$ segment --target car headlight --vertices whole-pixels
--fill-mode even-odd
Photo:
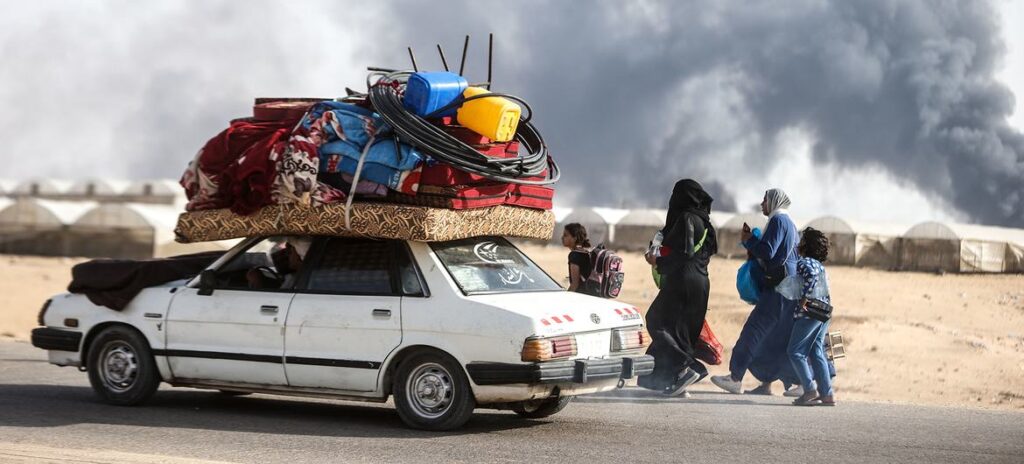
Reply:
[[[525,362],[541,362],[554,359],[571,357],[577,354],[577,349],[576,340],[574,335],[564,335],[550,338],[532,337],[525,340],[523,347],[521,359]]]

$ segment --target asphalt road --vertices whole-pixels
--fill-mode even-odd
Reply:
[[[116,407],[102,404],[94,397],[84,373],[47,364],[43,352],[23,342],[0,342],[0,462],[122,462],[167,463],[216,461],[266,463],[279,462],[673,462],[903,462],[941,463],[1024,462],[1024,413],[844,402],[835,408],[797,408],[781,397],[755,397],[712,393],[709,385],[689,399],[667,399],[635,388],[577,399],[564,412],[545,420],[521,420],[511,412],[480,410],[460,432],[430,433],[406,429],[391,406],[270,396],[226,397],[213,392],[164,387],[143,407]]]

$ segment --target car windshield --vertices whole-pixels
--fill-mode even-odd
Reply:
[[[466,295],[539,291],[558,291],[563,290],[556,282],[512,244],[500,237],[474,237],[461,240],[434,243],[430,245],[449,273]]]

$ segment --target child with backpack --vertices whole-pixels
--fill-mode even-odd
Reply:
[[[590,252],[591,244],[588,238],[586,228],[578,223],[569,223],[564,228],[562,238],[561,238],[563,246],[570,249],[568,257],[569,281],[568,291],[575,292],[586,293],[584,284],[592,271],[592,266]]]
[[[568,290],[602,298],[617,298],[620,292],[624,279],[622,259],[602,244],[592,248],[585,229],[580,223],[570,223],[565,226],[562,238],[562,245],[570,249],[568,260],[569,266],[570,285]]]

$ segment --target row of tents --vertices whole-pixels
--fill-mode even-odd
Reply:
[[[166,179],[131,181],[108,179],[90,179],[75,181],[56,179],[39,178],[20,181],[0,179],[0,196],[11,198],[34,198],[52,200],[119,202],[174,205],[183,204],[184,198],[181,186],[174,180]]]
[[[833,216],[825,216],[810,220],[794,219],[799,229],[812,226],[828,235],[831,243],[829,262],[835,264],[903,271],[1016,273],[1024,272],[1024,229],[1018,229],[951,223],[927,222],[916,224],[892,224],[852,221]],[[562,225],[576,222],[585,226],[593,243],[604,243],[612,249],[637,251],[644,250],[655,233],[664,226],[666,211],[655,209],[630,210],[607,208],[555,208],[557,227],[552,243],[560,243]],[[719,254],[726,257],[741,258],[747,255],[740,243],[740,232],[744,223],[763,229],[768,219],[760,213],[731,213],[713,212],[710,219],[718,231]]]
[[[73,182],[45,179],[36,179],[20,182],[0,181],[0,253],[63,256],[101,256],[125,258],[143,258],[222,248],[228,244],[182,245],[173,241],[173,228],[184,201],[180,186],[170,180],[127,182],[96,180]],[[852,221],[832,216],[826,216],[807,221],[795,218],[799,228],[813,227],[827,233],[832,243],[829,261],[836,264],[895,270],[939,272],[1024,272],[1024,230],[952,223],[888,224]],[[562,225],[577,222],[586,226],[593,242],[606,244],[613,249],[636,251],[645,249],[653,235],[664,226],[666,211],[657,209],[555,208],[557,227],[551,243],[560,243]],[[714,212],[710,217],[719,234],[719,254],[726,257],[744,257],[746,252],[738,242],[743,222],[753,227],[764,227],[767,218],[758,213],[731,213]]]
[[[180,207],[172,205],[135,203],[100,203],[93,201],[59,201],[25,197],[14,199],[0,197],[0,253],[51,256],[107,257],[131,259],[139,259],[229,248],[233,242],[220,242],[196,244],[182,244],[175,242],[173,233]]]

